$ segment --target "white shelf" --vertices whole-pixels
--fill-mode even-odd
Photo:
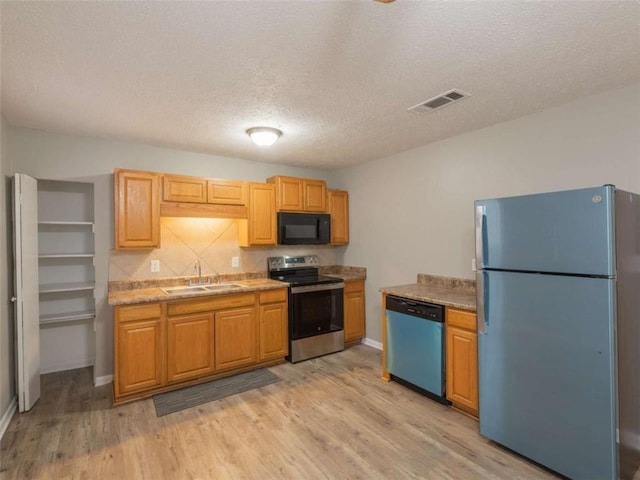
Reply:
[[[73,253],[71,254],[42,254],[37,257],[40,259],[45,259],[66,258],[93,258],[95,254],[91,253]]]
[[[39,287],[41,368],[50,372],[59,370],[61,365],[91,364],[96,350],[94,326],[96,316],[95,261],[94,184],[53,180],[38,180],[38,253]]]
[[[86,290],[93,290],[95,287],[95,282],[69,282],[67,283],[63,283],[43,285],[39,285],[39,293],[47,293],[66,292]]]
[[[55,314],[41,315],[40,318],[40,325],[63,323],[94,319],[95,317],[95,312],[91,311],[87,311],[83,312],[72,312]]]
[[[38,224],[41,225],[50,225],[71,226],[93,226],[94,224],[93,222],[79,221],[39,221]]]

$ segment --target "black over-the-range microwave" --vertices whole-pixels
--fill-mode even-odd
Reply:
[[[279,212],[277,220],[278,224],[278,244],[287,245],[297,245],[328,244],[331,240],[331,223],[329,214],[292,213],[284,212]]]

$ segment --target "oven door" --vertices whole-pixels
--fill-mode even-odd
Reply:
[[[331,284],[321,284],[291,287],[290,291],[289,314],[290,339],[295,340],[321,334],[343,330],[344,324],[343,299],[344,282]]]

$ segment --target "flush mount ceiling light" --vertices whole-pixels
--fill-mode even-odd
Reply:
[[[259,146],[264,147],[270,146],[276,142],[278,138],[282,135],[282,131],[275,128],[267,127],[254,127],[247,130],[246,132],[250,137],[255,144]]]

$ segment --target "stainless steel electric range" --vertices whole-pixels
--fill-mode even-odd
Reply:
[[[290,256],[268,257],[269,278],[289,283],[288,295],[289,341],[289,355],[287,359],[293,363],[323,355],[344,350],[344,323],[343,300],[344,283],[342,279],[328,276],[319,275],[318,258],[314,254],[304,256]]]

